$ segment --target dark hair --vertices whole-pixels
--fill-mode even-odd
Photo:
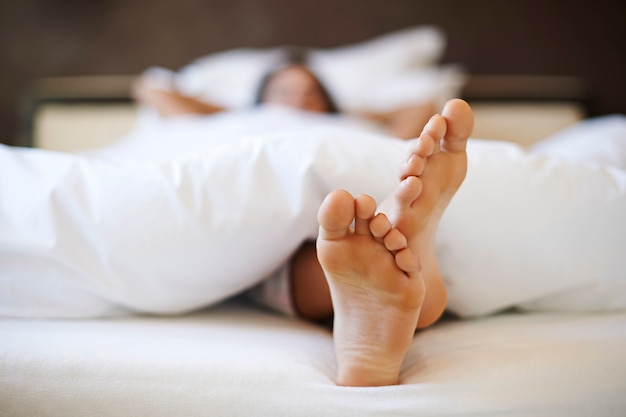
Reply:
[[[334,114],[340,113],[335,101],[325,86],[314,72],[308,67],[308,52],[305,48],[291,47],[286,47],[283,52],[283,56],[278,64],[276,65],[261,78],[255,95],[254,104],[258,105],[262,104],[266,90],[271,80],[278,74],[285,69],[292,66],[300,66],[310,74],[314,78],[323,97],[327,105],[327,113]]]

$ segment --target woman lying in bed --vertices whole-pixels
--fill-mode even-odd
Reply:
[[[340,112],[332,96],[320,80],[306,65],[306,61],[299,52],[288,52],[285,61],[264,76],[255,95],[255,104],[259,105],[265,103],[284,106],[310,112],[335,114]],[[155,109],[164,117],[191,114],[211,114],[227,111],[227,108],[206,102],[183,94],[174,88],[165,89],[152,87],[148,83],[140,81],[134,87],[134,97],[142,104]],[[435,112],[434,102],[426,102],[400,108],[386,112],[365,112],[355,115],[382,124],[391,135],[405,139],[415,138],[419,134],[428,120]]]
[[[355,198],[346,191],[339,190],[329,193],[318,212],[319,234],[316,243],[305,243],[293,256],[289,264],[261,289],[268,303],[285,298],[299,316],[313,320],[324,320],[334,315],[334,336],[338,365],[337,384],[359,386],[389,385],[398,383],[400,368],[416,328],[431,326],[440,316],[446,307],[446,294],[435,256],[434,238],[439,221],[446,207],[465,177],[467,163],[465,146],[473,127],[473,117],[470,107],[462,100],[453,100],[446,105],[441,116],[433,115],[426,124],[421,119],[432,106],[417,107],[378,117],[389,122],[393,131],[406,138],[418,136],[411,147],[410,153],[400,171],[399,185],[379,207],[370,196],[360,195]],[[266,76],[259,91],[258,102],[277,104],[314,112],[338,112],[335,104],[323,86],[306,67],[299,64],[290,64]],[[140,83],[135,92],[141,102],[155,107],[164,116],[184,114],[212,114],[226,109],[189,98],[175,92],[153,89]],[[272,294],[268,288],[279,288],[279,294]]]

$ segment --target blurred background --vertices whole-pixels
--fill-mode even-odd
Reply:
[[[318,0],[314,2],[286,0],[100,0],[92,2],[77,0],[0,0],[0,143],[19,145],[20,110],[25,92],[37,78],[55,76],[136,74],[153,65],[176,69],[203,55],[236,47],[266,47],[286,44],[316,47],[330,47],[361,41],[387,32],[421,24],[438,25],[446,34],[449,41],[443,63],[461,63],[470,74],[515,74],[582,76],[591,97],[590,112],[591,116],[626,112],[626,4],[623,0],[568,1],[564,0],[456,0]]]

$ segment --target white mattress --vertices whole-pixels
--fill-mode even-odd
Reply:
[[[626,313],[580,314],[550,313],[506,314],[473,320],[447,320],[417,335],[405,361],[399,386],[372,388],[337,387],[333,382],[335,367],[331,332],[321,326],[269,313],[238,302],[189,315],[176,317],[126,317],[95,320],[40,320],[0,319],[0,415],[5,416],[202,416],[400,416],[617,416],[626,414]]]

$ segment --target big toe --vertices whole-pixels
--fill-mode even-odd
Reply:
[[[318,221],[320,226],[319,235],[320,238],[330,240],[343,238],[349,233],[350,227],[355,217],[355,201],[353,196],[345,190],[336,190],[327,195],[318,212]]]
[[[447,120],[447,129],[444,138],[444,142],[447,149],[453,151],[461,151],[465,149],[467,140],[472,133],[474,125],[474,118],[472,110],[468,103],[460,99],[452,99],[446,103],[442,112],[442,116]]]

